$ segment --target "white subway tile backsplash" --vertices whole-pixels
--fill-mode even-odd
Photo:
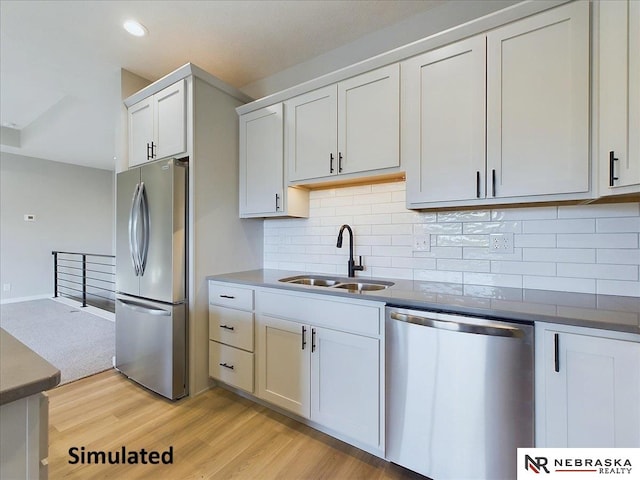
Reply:
[[[620,217],[616,218],[600,218],[596,220],[596,231],[599,233],[609,233],[640,232],[640,217]]]
[[[597,263],[622,264],[627,264],[640,265],[640,249],[597,249]]]
[[[349,247],[337,249],[335,245],[339,228],[343,224],[350,224],[354,232],[355,255],[362,255],[366,270],[358,275],[441,282],[478,288],[496,289],[509,287],[589,293],[597,293],[640,297],[640,203],[568,206],[545,206],[434,212],[409,211],[405,207],[405,182],[390,182],[378,184],[315,190],[310,192],[310,219],[267,219],[264,223],[264,267],[345,275]],[[489,234],[500,232],[514,233],[514,252],[506,254],[489,251]],[[413,251],[413,235],[430,235],[431,251]]]
[[[559,234],[557,237],[557,246],[560,248],[566,247],[571,248],[638,248],[638,234],[627,234],[623,233],[615,234],[609,234],[604,233],[600,234],[586,234],[582,235],[576,234]]]
[[[627,203],[625,204],[613,204],[591,205],[567,206],[558,206],[558,218],[587,218],[610,217],[619,217],[640,216],[640,203]]]
[[[640,282],[609,280],[597,280],[597,293],[607,295],[616,295],[640,297]]]
[[[638,266],[636,265],[589,264],[557,263],[557,275],[564,277],[591,278],[599,279],[626,280],[638,281]]]
[[[595,220],[591,219],[572,219],[570,220],[531,220],[523,221],[522,229],[522,233],[528,234],[533,233],[595,233]]]

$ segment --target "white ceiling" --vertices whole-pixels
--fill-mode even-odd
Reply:
[[[0,0],[0,114],[3,133],[12,132],[6,126],[20,131],[20,147],[6,145],[12,143],[3,139],[2,151],[64,162],[109,169],[114,169],[116,119],[120,111],[120,68],[153,81],[190,61],[228,83],[239,88],[351,42],[368,34],[443,3],[443,0],[269,1],[16,1]],[[132,37],[122,29],[122,22],[134,17],[148,28],[149,35],[142,38]]]

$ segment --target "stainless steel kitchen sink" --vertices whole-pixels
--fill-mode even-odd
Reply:
[[[353,278],[335,277],[316,275],[300,275],[298,276],[283,278],[279,280],[281,282],[295,284],[321,287],[338,288],[356,292],[382,290],[394,285],[394,282],[383,281],[379,280],[373,280],[359,279],[356,283]]]

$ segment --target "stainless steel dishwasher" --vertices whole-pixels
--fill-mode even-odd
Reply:
[[[390,307],[386,308],[386,433],[386,459],[437,480],[504,479],[516,479],[517,447],[534,447],[534,428],[533,325],[499,321],[472,317]]]

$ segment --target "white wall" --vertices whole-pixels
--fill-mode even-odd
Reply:
[[[113,254],[114,203],[113,198],[114,173],[110,171],[21,156],[2,152],[0,156],[0,292],[2,301],[37,296],[53,296],[53,261],[52,250],[60,250],[104,254]],[[24,222],[24,214],[35,214],[36,222]],[[7,292],[2,287],[6,284],[11,284],[11,290]]]
[[[367,270],[356,275],[403,279],[618,295],[640,297],[639,267],[640,263],[640,203],[575,206],[547,206],[520,208],[498,208],[461,211],[421,212],[405,209],[405,182],[388,183],[310,191],[310,219],[266,219],[264,229],[264,268],[346,274],[348,251],[346,240],[342,249],[335,248],[338,230],[343,223],[352,225],[355,236],[355,255],[362,255]],[[489,234],[497,232],[513,232],[515,252],[507,254],[489,253]],[[412,241],[414,233],[430,235],[430,252],[413,252]]]
[[[293,66],[275,74],[242,87],[242,91],[256,99],[269,95],[383,53],[492,13],[521,2],[519,0],[454,0],[433,8],[363,37],[355,41],[307,61]]]

